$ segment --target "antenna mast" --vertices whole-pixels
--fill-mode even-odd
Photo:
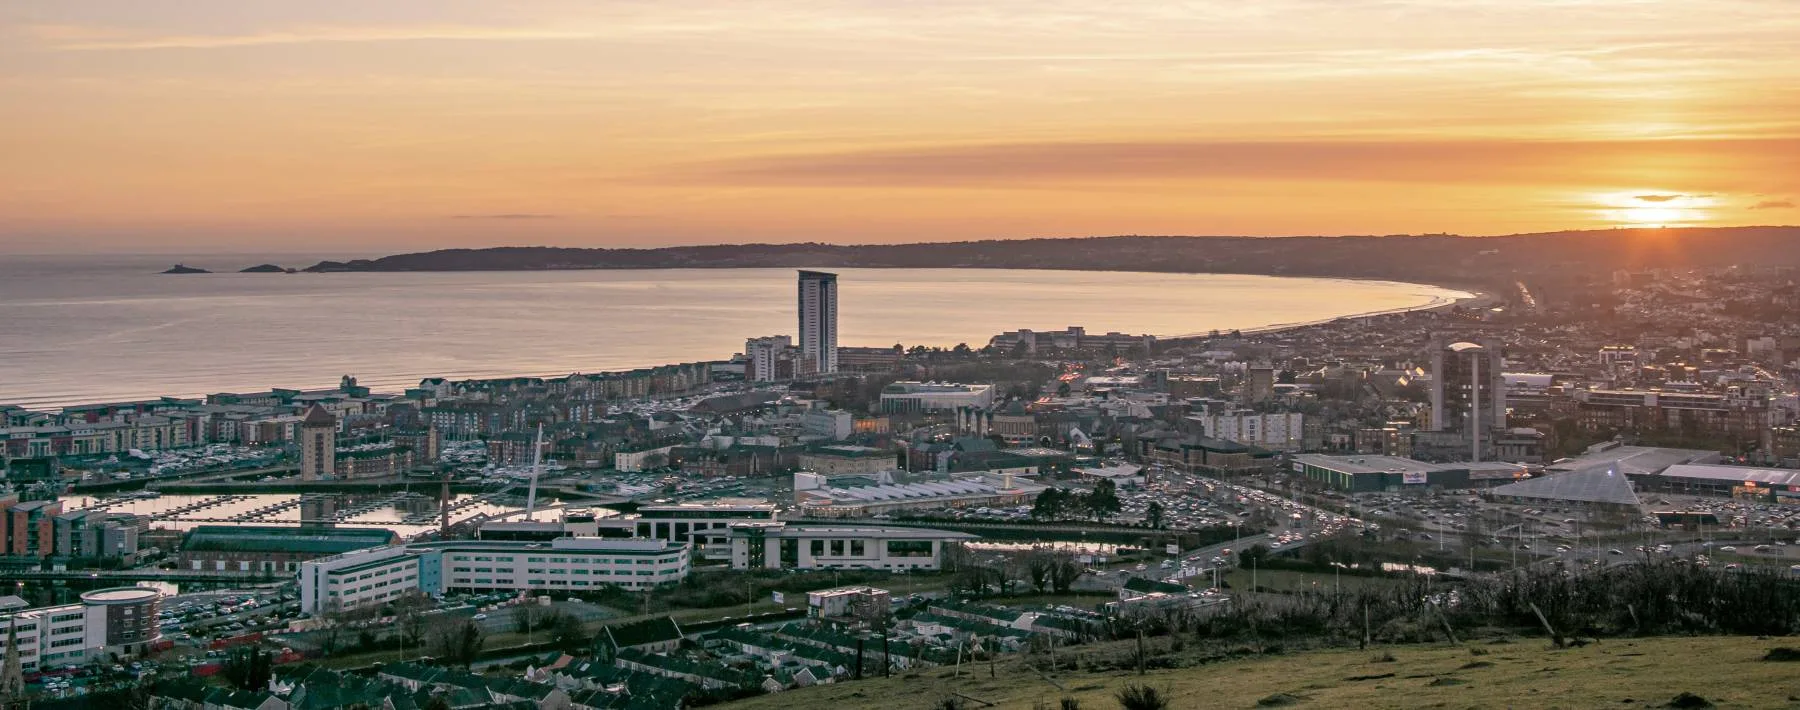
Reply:
[[[525,520],[533,520],[535,510],[538,480],[543,469],[542,455],[543,451],[543,427],[540,423],[538,428],[534,452],[534,459],[529,482],[527,503],[525,514]]]

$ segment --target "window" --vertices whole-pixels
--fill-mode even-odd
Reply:
[[[933,544],[930,540],[890,540],[886,542],[887,557],[931,557]]]
[[[830,555],[833,557],[840,557],[844,556],[844,540],[830,540]]]
[[[810,554],[814,557],[821,557],[825,555],[825,540],[810,540]]]
[[[861,557],[865,555],[865,541],[861,540],[852,540],[850,543],[850,555],[854,557]]]

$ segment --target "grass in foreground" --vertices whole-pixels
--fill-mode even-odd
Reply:
[[[1064,695],[1074,696],[1085,710],[1111,710],[1119,706],[1114,693],[1134,682],[1166,691],[1173,699],[1170,708],[1402,708],[1425,707],[1480,708],[1627,708],[1666,707],[1678,694],[1693,693],[1721,707],[1792,707],[1800,703],[1800,684],[1791,679],[1800,664],[1762,661],[1771,648],[1800,646],[1793,638],[1700,637],[1607,640],[1578,649],[1554,650],[1541,638],[1462,646],[1402,646],[1309,652],[1215,663],[1185,669],[1152,671],[1142,676],[1129,672],[1064,671],[1047,680],[1015,658],[998,662],[992,678],[986,663],[965,665],[959,679],[946,667],[913,674],[794,690],[727,704],[730,710],[840,710],[873,706],[901,710],[932,708],[954,692],[1009,710],[1029,710],[1041,702],[1053,709]],[[1118,643],[1071,650],[1086,654],[1120,654],[1130,645]],[[987,706],[965,700],[963,706],[972,710]]]

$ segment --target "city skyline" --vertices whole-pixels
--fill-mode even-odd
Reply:
[[[504,244],[635,246],[763,241],[863,243],[1119,234],[1495,234],[1620,226],[1792,224],[1800,217],[1800,125],[1791,47],[1800,17],[1791,4],[1771,0],[1496,2],[1401,1],[1133,4],[1096,9],[1076,3],[890,6],[869,3],[624,5],[551,2],[256,5],[208,1],[172,8],[99,0],[0,9],[0,61],[8,90],[0,98],[0,252],[65,251],[397,251]]]

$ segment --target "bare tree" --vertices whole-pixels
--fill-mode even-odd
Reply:
[[[1045,593],[1051,589],[1050,583],[1056,562],[1054,554],[1043,550],[1034,550],[1025,556],[1025,567],[1029,580],[1039,593]]]
[[[1067,593],[1076,579],[1082,574],[1083,569],[1075,560],[1074,555],[1067,553],[1056,553],[1054,557],[1054,562],[1051,567],[1050,578],[1053,589],[1056,593]]]
[[[472,620],[464,618],[437,625],[433,628],[430,638],[435,654],[446,662],[468,666],[477,657],[485,640],[482,632]]]

